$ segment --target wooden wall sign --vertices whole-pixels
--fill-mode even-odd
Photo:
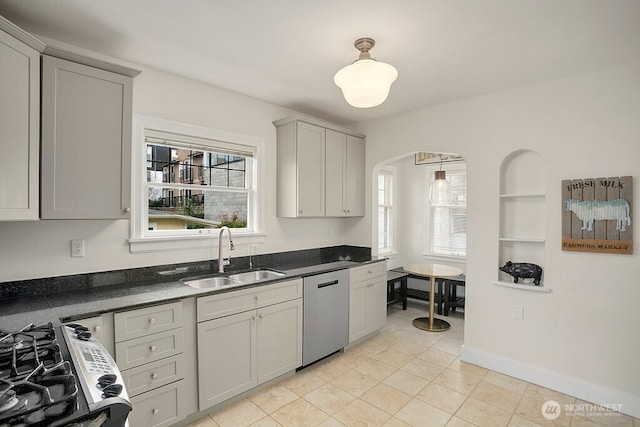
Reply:
[[[611,253],[618,254],[633,254],[632,224],[633,190],[631,175],[623,177],[595,178],[567,180],[562,180],[562,250],[571,251]]]

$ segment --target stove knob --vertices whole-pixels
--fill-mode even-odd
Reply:
[[[104,388],[103,389],[103,395],[105,398],[114,397],[120,395],[123,389],[123,386],[119,384],[111,384]]]
[[[115,374],[104,374],[98,378],[98,386],[103,389],[115,383],[117,378]]]

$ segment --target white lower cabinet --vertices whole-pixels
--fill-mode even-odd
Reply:
[[[386,325],[386,262],[381,262],[350,269],[349,321],[349,343],[353,342],[371,333],[381,329]]]
[[[296,369],[302,362],[302,279],[198,298],[198,319],[203,321],[197,325],[198,345],[199,409],[202,411],[265,382]]]
[[[189,369],[195,349],[195,341],[190,338],[195,325],[195,301],[184,300],[177,302],[143,308],[114,314],[115,336],[115,358],[121,372],[133,409],[129,416],[129,425],[137,427],[159,427],[173,425],[196,409],[188,404],[189,396],[188,387],[196,387],[187,379],[196,377]],[[187,312],[191,313],[190,322],[185,321]],[[192,308],[183,311],[183,306]]]

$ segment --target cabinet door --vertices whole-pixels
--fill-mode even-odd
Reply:
[[[258,339],[258,384],[262,383],[294,370],[302,365],[302,299],[297,299],[289,302],[273,305],[257,311]]]
[[[380,277],[367,284],[366,303],[366,318],[367,334],[383,328],[386,324],[387,311],[386,280],[386,276],[381,278]]]
[[[347,135],[328,129],[326,131],[326,216],[338,217],[346,215],[346,195],[345,191],[346,169],[346,153]]]
[[[297,123],[296,165],[297,169],[297,215],[301,217],[317,217],[325,215],[325,203],[324,199],[325,191],[325,129],[321,127],[301,122]]]
[[[365,143],[363,139],[348,135],[346,137],[346,166],[345,168],[346,172],[344,189],[345,197],[344,197],[347,216],[364,216],[364,196],[365,152]]]
[[[241,393],[257,385],[257,348],[256,325],[256,310],[250,311],[205,322],[198,323],[198,363],[199,411],[204,410]]]
[[[0,220],[37,220],[39,213],[38,205],[39,191],[38,185],[39,175],[39,114],[40,92],[39,88],[40,74],[40,53],[0,30],[0,62],[3,76],[0,80],[0,147],[3,157],[0,173]]]
[[[367,310],[366,306],[367,302],[367,298],[368,282],[353,282],[350,284],[349,307],[349,341],[350,343],[366,335],[367,333],[367,326],[366,322]]]
[[[130,209],[131,173],[132,85],[132,78],[53,57],[43,56],[42,71],[42,218],[53,219],[115,219],[128,218]]]

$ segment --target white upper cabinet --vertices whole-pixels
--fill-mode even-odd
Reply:
[[[327,129],[326,138],[326,216],[338,217],[343,216],[364,216],[364,168],[365,150],[364,139]]]
[[[41,215],[42,219],[125,219],[130,217],[131,189],[132,78],[133,77],[59,58],[45,55],[42,59],[42,90]]]
[[[277,155],[277,217],[340,217],[364,215],[364,140],[361,135],[355,136],[343,130],[337,130],[322,122],[312,123],[294,118],[274,122],[277,129],[278,150]]]
[[[39,42],[20,30],[0,16],[0,61],[2,72],[0,83],[0,149],[3,154],[2,167],[0,167],[0,220],[37,220],[39,215],[39,157],[40,119],[39,115],[40,101],[40,54],[38,49],[43,49],[44,45],[38,46]],[[21,40],[30,41],[29,45]]]

